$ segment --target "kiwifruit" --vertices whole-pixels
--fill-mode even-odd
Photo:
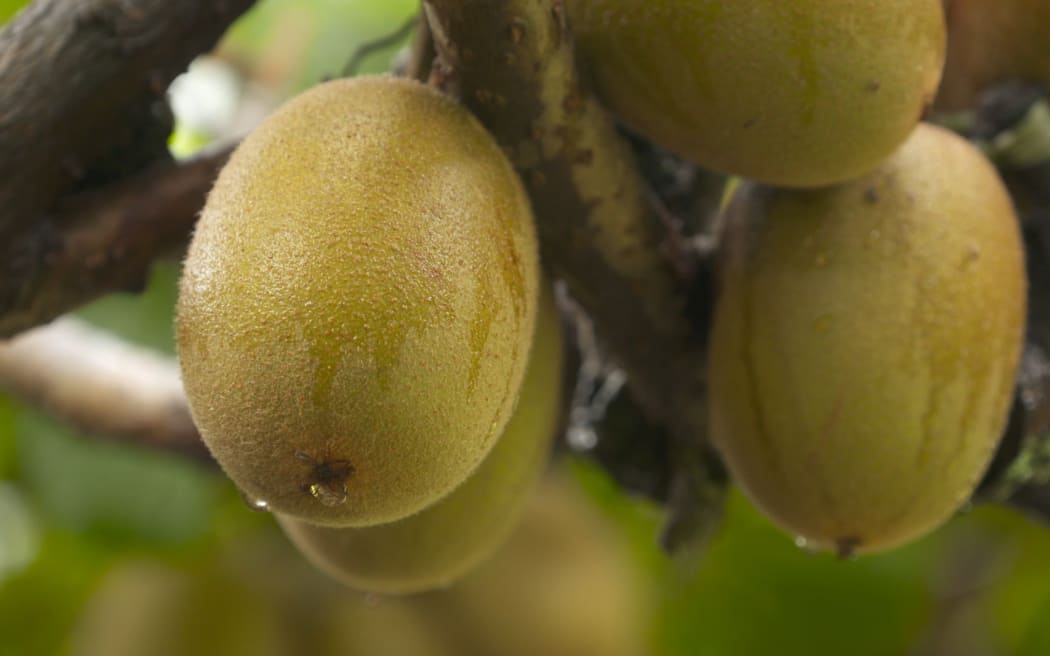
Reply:
[[[242,142],[219,176],[204,208],[185,262],[178,303],[177,342],[185,387],[195,422],[216,460],[247,496],[261,506],[322,525],[361,526],[394,521],[429,506],[464,481],[494,445],[512,411],[523,376],[534,325],[538,275],[537,249],[529,203],[518,178],[495,141],[462,106],[424,85],[386,76],[328,81],[289,101]]]
[[[971,496],[1001,436],[1012,398],[1025,321],[1026,283],[1023,248],[1012,202],[992,165],[966,141],[945,130],[923,124],[878,170],[847,184],[811,191],[777,189],[744,182],[729,203],[720,289],[710,342],[710,433],[738,485],[779,525],[815,546],[850,553],[885,549],[907,542],[937,527]]]
[[[652,652],[647,643],[652,591],[640,575],[624,533],[594,507],[564,471],[545,478],[530,502],[519,526],[492,558],[438,598],[424,598],[432,607],[448,614],[450,620],[472,644],[461,652],[504,656],[640,656]]]
[[[558,314],[549,292],[541,300],[535,339],[517,407],[495,447],[467,481],[442,500],[415,515],[384,525],[356,528],[321,527],[277,514],[277,520],[291,540],[312,563],[342,582],[365,591],[389,594],[413,593],[449,585],[490,554],[508,534],[543,466],[560,413],[562,364],[562,333]]]
[[[371,604],[358,595],[346,594],[323,607],[323,623],[319,631],[319,656],[462,656],[472,652],[459,649],[446,635],[439,623],[421,609],[411,603],[411,598],[401,599],[380,598]]]
[[[934,98],[945,58],[945,29],[941,0],[815,0],[726,2],[722,0],[568,0],[571,25],[599,95],[627,126],[657,143],[712,169],[782,186],[817,186],[848,180],[873,169],[907,137]]]
[[[976,104],[978,95],[992,84],[1013,79],[1050,86],[1050,3],[1045,0],[946,0],[948,23],[948,45],[944,76],[936,101],[937,109],[948,111],[972,109]]]
[[[67,647],[71,656],[221,656],[236,654],[275,656],[296,653],[294,630],[283,622],[277,600],[252,594],[244,586],[208,565],[194,570],[181,570],[156,561],[121,561],[103,577],[98,589],[90,599],[70,636]]]

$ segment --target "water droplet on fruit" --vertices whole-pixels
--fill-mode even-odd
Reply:
[[[249,509],[258,512],[269,512],[269,503],[262,499],[255,498],[242,491],[241,494],[242,498]]]
[[[811,556],[820,553],[821,549],[816,543],[813,543],[804,537],[800,536],[796,536],[794,540],[795,546],[806,554]]]

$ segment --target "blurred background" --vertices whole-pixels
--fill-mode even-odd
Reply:
[[[757,515],[741,496],[733,495],[725,528],[698,560],[685,563],[667,559],[655,544],[662,516],[658,508],[624,496],[602,472],[581,457],[565,457],[554,463],[516,534],[490,563],[450,590],[404,600],[354,593],[328,581],[297,556],[266,513],[252,512],[220,473],[178,456],[115,445],[72,433],[57,421],[0,395],[0,655],[277,654],[563,656],[914,655],[1050,655],[1050,531],[1002,508],[974,507],[927,539],[894,553],[848,561],[808,553]],[[246,132],[281,100],[328,77],[338,76],[360,46],[397,31],[418,10],[416,0],[263,0],[229,33],[213,56],[200,59],[171,89],[178,122],[170,147],[179,158]],[[109,297],[77,312],[81,318],[137,344],[173,354],[172,315],[179,262],[159,262],[146,294]],[[363,59],[359,72],[387,71],[406,42],[401,40]],[[0,23],[10,18],[25,2],[0,0]]]

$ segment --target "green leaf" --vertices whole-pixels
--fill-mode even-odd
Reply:
[[[13,484],[0,482],[0,583],[9,577],[21,571],[33,562],[37,554],[39,534],[37,528],[19,488]]]
[[[1046,558],[1050,550],[1050,533],[1044,524],[1032,522],[1017,512],[999,507],[988,506],[977,509],[967,521],[983,531],[987,538],[995,541],[1004,555],[995,572],[993,583],[986,592],[988,621],[992,626],[994,637],[1004,653],[1020,656],[1043,656],[1050,652],[1050,633],[1044,629],[1050,626],[1050,559]]]
[[[29,0],[0,0],[0,25],[2,25],[8,21],[26,5],[29,4]]]
[[[731,499],[725,531],[715,539],[695,575],[667,596],[662,630],[667,653],[688,655],[842,654],[879,656],[906,653],[931,605],[927,577],[932,555],[930,544],[922,543],[885,555],[864,557],[855,561],[841,561],[826,555],[812,555],[795,546],[790,539],[763,518],[737,493]]]
[[[177,284],[180,266],[173,262],[162,261],[155,264],[146,289],[142,294],[111,294],[80,309],[77,314],[82,318],[95,325],[115,333],[130,341],[168,353],[174,353],[174,309],[177,296]]]
[[[209,529],[213,507],[224,482],[218,474],[203,469],[198,465],[167,454],[155,453],[78,436],[55,420],[39,413],[26,411],[18,424],[18,442],[24,483],[49,522],[69,529],[94,532],[125,542],[184,544],[205,537]]]
[[[17,467],[17,459],[15,435],[15,419],[19,406],[11,399],[0,392],[0,480],[11,479],[16,475]]]
[[[813,555],[795,546],[790,538],[763,518],[739,492],[731,495],[725,524],[692,569],[685,569],[662,554],[656,544],[660,518],[655,506],[627,497],[601,470],[590,464],[575,462],[572,470],[592,498],[622,526],[631,539],[636,558],[659,591],[661,607],[656,616],[657,653],[667,656],[739,656],[843,654],[880,656],[904,653],[921,638],[921,631],[930,614],[932,604],[929,579],[937,559],[939,540],[934,537],[886,555],[866,556],[854,561],[841,561],[826,555]]]
[[[56,531],[45,535],[38,557],[32,565],[17,575],[0,583],[0,656],[24,656],[32,654],[56,654],[73,626],[83,603],[111,558],[106,548],[74,534]]]

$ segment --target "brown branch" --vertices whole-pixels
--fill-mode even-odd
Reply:
[[[165,253],[180,249],[188,240],[197,216],[215,177],[229,155],[229,148],[183,163],[159,162],[139,174],[106,188],[88,191],[63,198],[52,213],[43,217],[18,239],[15,247],[20,257],[39,258],[37,276],[21,282],[21,304],[0,315],[0,336],[8,336],[47,321],[79,305],[109,292],[142,288],[154,259]]]
[[[675,489],[686,490],[672,497],[672,524],[691,511],[701,514],[722,503],[722,485],[711,478],[712,466],[705,458],[706,423],[703,334],[687,318],[688,284],[677,277],[672,265],[662,254],[665,236],[629,149],[605,111],[589,91],[575,68],[573,45],[562,0],[428,0],[424,4],[439,57],[437,79],[464,102],[500,142],[519,171],[533,201],[544,262],[569,284],[572,293],[593,319],[600,338],[627,374],[634,394],[651,419],[669,427],[678,447]]]
[[[18,398],[43,409],[89,435],[140,444],[179,453],[204,462],[212,461],[192,422],[175,361],[148,350],[130,345],[74,319],[60,319],[52,324],[24,334],[8,342],[0,342],[0,386]]]
[[[1008,505],[1044,522],[1050,522],[1050,248],[1050,223],[1033,221],[1025,230],[1029,295],[1026,343],[1021,363],[1017,396],[1009,424],[994,460],[978,491],[978,500]]]
[[[411,44],[407,52],[407,56],[396,65],[394,71],[397,75],[424,82],[429,79],[432,67],[436,54],[429,24],[421,11],[416,22]]]
[[[195,56],[212,48],[231,22],[252,5],[252,0],[77,0],[36,0],[0,32],[0,209],[0,263],[0,318],[24,312],[35,286],[31,282],[45,270],[54,254],[52,242],[40,238],[41,231],[59,229],[35,225],[53,212],[57,199],[74,192],[105,186],[157,160],[167,160],[166,139],[172,127],[164,96],[169,83]]]
[[[651,216],[642,183],[628,150],[598,102],[584,90],[574,68],[571,43],[563,21],[553,8],[561,3],[546,1],[483,1],[429,0],[427,5],[438,50],[461,93],[462,100],[496,136],[518,168],[533,200],[545,263],[568,282],[572,293],[605,332],[601,335],[637,385],[645,407],[663,422],[677,421],[672,391],[678,381],[658,370],[686,352],[696,351],[684,316],[685,292],[659,253],[662,240],[658,222]]]

